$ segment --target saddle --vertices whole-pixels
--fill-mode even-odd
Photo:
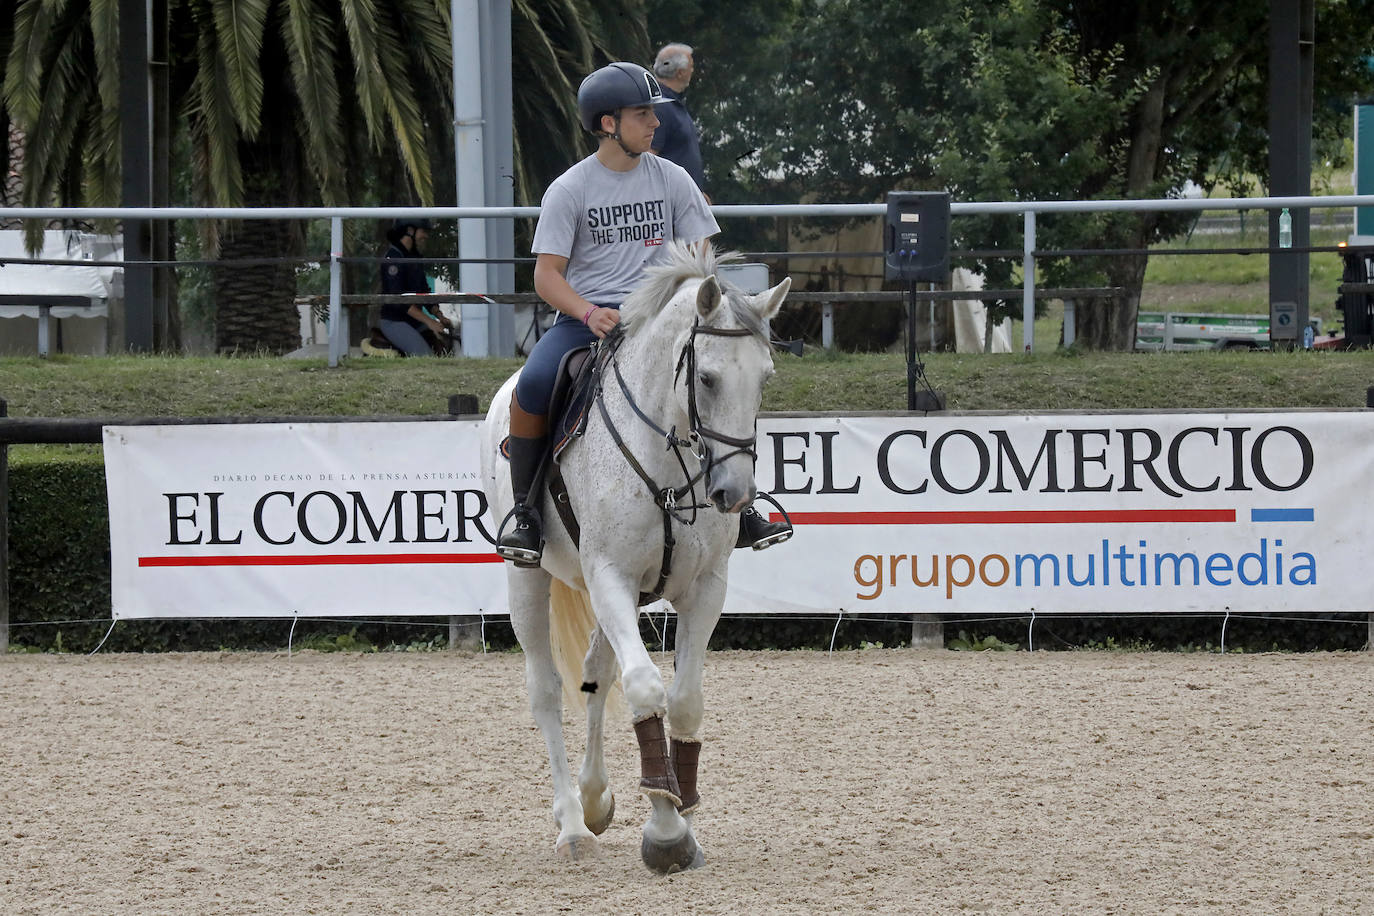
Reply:
[[[549,418],[549,445],[536,472],[530,495],[531,502],[535,502],[546,488],[552,498],[557,512],[575,546],[580,547],[580,525],[572,508],[565,479],[561,472],[561,457],[585,432],[593,402],[599,393],[603,369],[611,349],[594,344],[571,350],[561,359],[550,401]],[[671,558],[671,540],[665,544],[665,567],[658,588],[663,588]],[[637,603],[641,607],[659,599],[660,594],[641,592]],[[503,440],[500,448],[501,454],[509,459],[508,442]]]

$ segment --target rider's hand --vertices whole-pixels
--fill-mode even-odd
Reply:
[[[597,307],[588,318],[587,325],[598,338],[605,338],[620,321],[620,315],[618,309],[603,307]]]

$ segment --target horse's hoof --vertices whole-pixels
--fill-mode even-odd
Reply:
[[[641,855],[645,865],[652,871],[665,875],[700,867],[705,864],[705,859],[692,833],[688,831],[677,843],[666,844],[653,841],[647,836],[642,838]]]
[[[557,855],[560,859],[571,862],[581,862],[597,857],[599,853],[599,846],[595,838],[591,836],[574,836],[559,842],[556,848]]]
[[[586,826],[593,834],[598,836],[605,832],[613,821],[615,810],[615,802],[613,794],[606,792],[610,803],[600,818],[592,818],[592,808],[584,803],[584,811],[587,815]]]

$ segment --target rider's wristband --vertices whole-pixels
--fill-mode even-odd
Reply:
[[[590,317],[600,306],[592,305],[583,316],[582,321],[583,325],[587,325]]]

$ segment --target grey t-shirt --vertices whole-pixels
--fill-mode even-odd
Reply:
[[[624,173],[607,168],[593,154],[567,170],[546,190],[531,249],[537,254],[551,254],[569,258],[565,277],[572,289],[588,301],[599,304],[619,304],[640,281],[644,267],[664,257],[666,243],[675,240],[696,242],[720,232],[703,196],[686,171],[672,162],[647,154],[639,157],[636,167]]]

